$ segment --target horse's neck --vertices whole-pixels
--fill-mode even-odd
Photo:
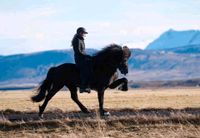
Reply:
[[[109,68],[114,64],[112,63],[108,63],[112,61],[111,60],[110,58],[112,57],[108,56],[104,55],[106,56],[97,57],[99,58],[95,57],[97,58],[93,57],[93,63],[94,67],[101,68],[105,68],[107,70],[111,69]]]
[[[96,63],[94,64],[93,65],[93,70],[95,74],[98,74],[102,76],[103,78],[103,76],[108,77],[112,77],[112,76],[116,71],[117,69],[113,66],[107,64],[107,65],[103,63]]]

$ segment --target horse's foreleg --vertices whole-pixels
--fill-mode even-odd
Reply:
[[[90,113],[86,107],[79,101],[77,92],[77,88],[75,87],[68,87],[71,93],[71,97],[74,102],[77,103],[77,104],[81,110],[82,112],[86,113]]]
[[[126,91],[128,90],[128,85],[127,87],[128,83],[128,80],[126,78],[123,78],[119,79],[115,81],[108,86],[108,88],[113,89],[119,86],[120,84],[121,86],[119,88],[119,90]]]
[[[110,113],[104,110],[104,90],[99,90],[98,93],[99,109],[101,117],[102,116],[109,116],[110,114]]]

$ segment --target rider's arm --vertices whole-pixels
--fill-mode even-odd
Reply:
[[[82,51],[81,46],[80,42],[81,43],[79,39],[78,38],[74,38],[72,42],[73,48],[74,48],[74,52],[79,55],[79,54],[83,54]]]

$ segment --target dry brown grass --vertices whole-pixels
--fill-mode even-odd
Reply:
[[[52,100],[49,104],[42,120],[37,117],[38,104],[30,102],[30,96],[34,94],[29,91],[20,91],[0,92],[0,137],[77,137],[152,137],[200,137],[200,89],[196,88],[177,88],[175,89],[141,89],[131,90],[127,92],[121,92],[114,90],[107,91],[105,97],[105,106],[111,114],[111,117],[100,118],[97,111],[98,107],[98,103],[96,93],[88,94],[79,94],[80,99],[84,105],[86,105],[91,111],[90,115],[81,113],[78,107],[71,99],[69,93],[63,92],[59,92]]]
[[[110,90],[106,91],[105,96],[105,108],[132,108],[136,109],[147,108],[176,108],[195,107],[199,107],[200,103],[200,89],[196,88],[179,88],[175,89],[142,89],[130,90],[127,92],[120,92],[116,90]],[[8,92],[0,92],[0,110],[11,109],[22,111],[34,111],[38,110],[38,103],[34,103],[30,101],[30,97],[35,93],[32,91],[10,91]],[[72,101],[70,97],[70,93],[65,91],[57,92],[57,95],[52,99],[48,105],[47,110],[62,109],[60,110],[66,111],[79,110],[76,104]],[[90,94],[79,94],[80,101],[90,109],[98,108],[97,95],[95,91]]]

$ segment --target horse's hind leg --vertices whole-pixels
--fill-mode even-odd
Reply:
[[[89,113],[88,109],[79,101],[77,92],[77,88],[72,86],[70,88],[68,85],[68,87],[70,91],[72,100],[76,103],[77,103],[77,104],[81,110],[81,111],[85,113]]]
[[[53,85],[53,87],[48,93],[46,97],[44,102],[43,102],[42,106],[39,106],[39,116],[42,117],[44,111],[49,101],[50,99],[51,101],[51,98],[64,86],[62,85]]]

